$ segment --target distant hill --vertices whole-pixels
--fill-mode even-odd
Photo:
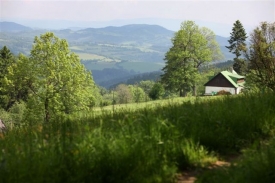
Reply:
[[[125,82],[130,78],[137,74],[138,73],[131,72],[124,69],[112,68],[106,68],[102,70],[93,70],[92,73],[95,83],[106,88],[108,88],[115,84]]]
[[[129,72],[129,71],[122,69],[108,68],[106,68],[102,70],[93,70],[92,74],[95,82],[99,85],[106,88],[113,88],[119,84],[124,83],[129,85],[130,84],[134,85],[135,84],[139,83],[140,81],[149,80],[155,81],[159,80],[160,76],[162,73],[161,71],[157,71],[142,73]]]
[[[47,30],[40,29],[32,30],[31,28],[11,22],[1,22],[0,41],[0,48],[6,46],[16,55],[20,53],[28,55],[32,47],[34,37],[49,31],[53,32],[59,38],[68,40],[70,50],[78,54],[80,59],[87,69],[92,71],[95,82],[103,86],[109,87],[114,84],[120,82],[125,82],[136,74],[149,73],[155,71],[160,71],[163,67],[165,54],[172,45],[171,40],[175,32],[169,30],[163,27],[156,25],[138,24],[134,24],[118,27],[110,26],[103,28],[88,28],[77,30],[79,29]],[[219,36],[215,36],[225,57],[224,61],[231,60],[234,56],[225,47],[228,43],[228,38]]]
[[[12,22],[0,22],[0,32],[16,32],[27,31],[31,31],[32,29],[28,27]]]
[[[126,25],[121,27],[115,27],[111,26],[103,28],[90,28],[79,30],[74,31],[69,29],[66,29],[58,31],[54,31],[57,35],[65,37],[70,41],[87,43],[88,42],[92,43],[105,44],[112,44],[135,45],[143,45],[147,44],[154,45],[166,46],[170,46],[171,44],[170,40],[174,33],[174,32],[157,25],[135,24],[130,25]]]

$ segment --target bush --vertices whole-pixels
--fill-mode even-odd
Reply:
[[[149,97],[153,100],[161,99],[165,92],[164,88],[161,83],[155,83],[149,93]]]
[[[1,119],[7,127],[9,129],[13,128],[15,125],[19,125],[23,122],[24,114],[26,110],[26,107],[24,102],[17,102],[8,110],[10,111],[5,111],[4,109],[0,109],[0,117]]]
[[[104,100],[100,102],[100,107],[102,107],[112,105],[112,101],[106,100]]]
[[[231,93],[227,91],[223,90],[222,90],[218,92],[217,91],[217,95],[231,95]]]

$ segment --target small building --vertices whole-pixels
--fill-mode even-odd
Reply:
[[[220,91],[225,90],[223,91],[229,92],[232,94],[239,94],[242,89],[243,89],[245,81],[245,77],[237,74],[232,68],[232,72],[227,71],[223,71],[219,73],[213,77],[204,85],[205,87],[205,95],[213,95]]]

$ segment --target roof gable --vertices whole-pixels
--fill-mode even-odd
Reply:
[[[238,88],[240,84],[238,84],[238,80],[240,79],[244,79],[244,76],[239,75],[235,73],[231,73],[227,71],[222,71],[207,82],[204,86],[214,86],[227,87],[231,87]]]

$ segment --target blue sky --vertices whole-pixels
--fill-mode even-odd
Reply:
[[[12,21],[34,27],[55,28],[80,27],[103,27],[109,25],[118,26],[133,23],[137,23],[158,24],[174,31],[178,30],[182,21],[187,20],[195,20],[199,25],[206,26],[219,34],[225,36],[229,34],[234,23],[238,18],[249,31],[256,27],[261,21],[275,22],[275,4],[274,0],[220,0],[213,1],[199,0],[179,0],[175,1],[161,0],[119,0],[75,0],[73,1],[63,0],[0,0],[0,21]]]

